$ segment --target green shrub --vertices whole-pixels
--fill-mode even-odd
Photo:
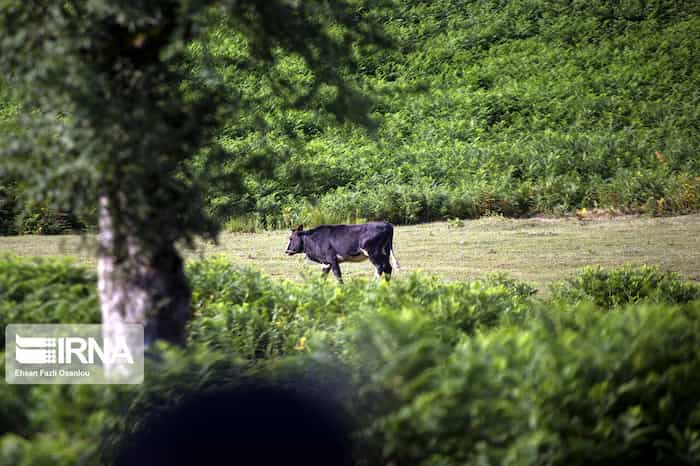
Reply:
[[[231,217],[223,223],[223,231],[230,233],[253,233],[259,231],[260,227],[257,221],[253,216],[247,215],[243,215],[241,216]]]
[[[87,230],[87,225],[73,214],[59,211],[49,208],[45,203],[30,203],[18,211],[15,220],[16,230],[18,234],[44,234],[48,235],[63,234],[67,234],[81,232]]]
[[[140,428],[146,412],[157,412],[176,405],[183,397],[211,387],[243,382],[253,374],[244,375],[241,364],[229,356],[193,346],[185,350],[160,344],[149,350],[145,368],[146,379],[142,385],[0,385],[0,407],[17,406],[22,415],[4,418],[4,423],[11,428],[0,435],[0,464],[29,466],[53,464],[66,465],[84,464],[89,465],[107,464],[120,444],[122,436]]]
[[[604,308],[610,308],[640,301],[662,302],[669,303],[684,303],[694,300],[700,299],[700,286],[684,280],[676,273],[662,271],[658,267],[646,266],[633,266],[629,265],[618,268],[608,269],[597,267],[584,267],[572,277],[556,283],[551,286],[553,296],[559,300],[572,303],[589,300]]]
[[[496,326],[503,319],[516,317],[528,309],[528,297],[535,293],[532,287],[500,275],[489,276],[484,282],[458,283],[444,283],[436,279],[415,275],[387,284],[357,279],[341,287],[320,277],[302,284],[276,281],[253,270],[239,268],[222,258],[188,263],[187,273],[192,289],[195,317],[190,324],[190,341],[245,358],[256,359],[309,352],[317,342],[330,347],[337,346],[335,339],[353,315],[411,307],[431,316],[446,340],[453,340],[463,332],[471,334],[478,330]],[[0,260],[0,324],[17,323],[100,323],[95,274],[69,261],[53,260],[27,260],[5,257]]]
[[[469,334],[498,325],[502,319],[514,318],[528,310],[528,297],[534,293],[534,288],[501,275],[489,277],[485,282],[457,283],[443,283],[436,279],[414,275],[388,284],[356,279],[341,287],[320,277],[302,284],[287,282],[277,282],[256,272],[236,267],[223,258],[191,263],[187,269],[193,289],[193,298],[197,316],[190,324],[190,340],[228,353],[254,359],[311,352],[319,345],[331,351],[341,350],[343,330],[355,317],[384,310],[388,312],[404,308],[416,309],[433,319],[435,330],[447,341],[452,341],[464,332]]]
[[[68,260],[21,259],[3,255],[0,259],[0,328],[4,329],[7,324],[14,323],[99,323],[101,319],[96,287],[96,276],[93,272]],[[0,336],[0,344],[4,345],[4,330]]]
[[[595,308],[583,307],[543,311],[524,328],[506,327],[464,338],[454,346],[447,345],[434,334],[432,322],[416,312],[383,313],[374,315],[356,330],[348,356],[356,370],[363,416],[362,437],[376,448],[372,449],[375,464],[418,465],[459,464],[606,465],[629,464],[695,464],[700,458],[700,409],[695,398],[700,385],[700,305],[696,303],[682,307],[633,307],[619,313],[601,314]]]
[[[18,208],[17,189],[14,183],[8,182],[0,179],[0,236],[5,235],[12,235],[17,233],[16,220]]]
[[[145,424],[145,415],[162,415],[190,394],[257,381],[322,391],[331,388],[351,417],[359,464],[430,465],[457,464],[607,465],[626,464],[697,464],[700,460],[700,409],[697,403],[700,380],[700,300],[674,305],[668,301],[685,302],[693,296],[679,277],[646,267],[619,269],[599,280],[625,284],[603,295],[618,307],[617,312],[603,312],[592,303],[573,305],[579,294],[549,302],[533,300],[534,287],[499,274],[468,283],[444,283],[435,278],[412,275],[388,283],[353,280],[344,286],[320,279],[297,283],[278,281],[219,258],[187,264],[196,314],[190,325],[190,341],[185,349],[156,344],[146,359],[146,380],[141,386],[53,385],[0,385],[0,463],[27,466],[50,464],[107,464],[126,438]],[[99,321],[93,273],[68,262],[2,258],[0,265],[0,307],[5,323],[21,321],[84,322]],[[643,290],[661,304],[634,303],[642,294],[629,292],[641,281]],[[44,301],[53,303],[37,313],[34,306]],[[14,315],[3,311],[18,308]]]

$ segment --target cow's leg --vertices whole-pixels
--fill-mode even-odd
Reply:
[[[375,279],[379,279],[382,275],[388,280],[391,278],[392,268],[390,264],[388,256],[384,255],[378,255],[374,256],[370,256],[370,262],[374,265],[375,269]]]
[[[329,264],[323,264],[322,268],[322,272],[324,277],[328,277],[327,276],[331,269],[331,265]]]
[[[381,262],[376,255],[372,255],[368,254],[369,260],[375,268],[374,280],[378,280],[380,278],[382,271],[382,269]]]
[[[340,284],[343,284],[343,282],[339,265],[336,259],[334,261],[330,263],[330,268],[333,272],[334,275]]]
[[[392,268],[388,256],[384,256],[384,262],[382,265],[382,274],[387,281],[391,280]]]
[[[390,237],[389,241],[385,242],[382,246],[381,253],[382,253],[381,257],[382,265],[382,273],[384,277],[387,281],[390,281],[392,272],[392,268],[390,259],[391,237]]]
[[[374,279],[377,280],[380,278],[382,272],[382,268],[380,264],[376,262],[370,257],[370,261],[375,268],[375,270]]]

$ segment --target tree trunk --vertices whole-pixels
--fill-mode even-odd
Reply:
[[[144,343],[146,348],[158,338],[179,345],[184,345],[186,340],[185,325],[192,315],[191,304],[191,293],[184,272],[183,261],[172,242],[146,247],[136,236],[128,233],[128,228],[115,225],[115,207],[119,202],[118,198],[102,195],[99,201],[99,229],[98,284],[101,307],[103,330],[105,337],[121,334],[123,324],[134,323],[144,324]]]

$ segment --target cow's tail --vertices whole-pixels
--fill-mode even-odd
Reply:
[[[392,228],[391,235],[389,241],[388,247],[390,256],[390,259],[394,268],[398,271],[402,270],[401,269],[398,259],[397,259],[393,249],[393,230]]]
[[[401,269],[400,265],[393,250],[393,248],[391,248],[390,251],[390,255],[393,267],[398,271],[402,270]]]

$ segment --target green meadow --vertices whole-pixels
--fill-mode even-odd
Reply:
[[[507,273],[515,278],[543,286],[573,273],[576,269],[590,265],[609,267],[626,264],[643,265],[656,265],[666,270],[678,272],[695,281],[700,280],[700,214],[673,217],[652,217],[628,216],[579,219],[575,217],[515,219],[493,216],[460,223],[439,222],[395,227],[395,249],[403,270],[394,275],[397,280],[415,270],[450,281],[477,279],[493,272]],[[299,256],[287,257],[284,253],[289,231],[268,231],[259,233],[222,233],[217,244],[200,242],[196,250],[182,250],[189,260],[221,256],[239,265],[251,267],[272,277],[302,281],[307,275],[319,274],[319,267]],[[29,236],[0,237],[0,254],[47,257],[68,256],[81,263],[94,266],[93,237],[69,235],[49,236]],[[346,263],[340,267],[348,278],[373,276],[373,268],[367,263]]]

